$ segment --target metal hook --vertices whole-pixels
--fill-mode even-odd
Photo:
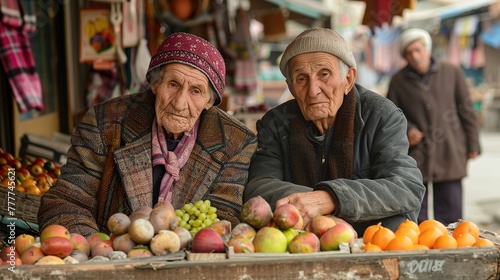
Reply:
[[[114,29],[116,37],[116,50],[119,62],[123,64],[127,63],[127,57],[123,50],[121,46],[122,35],[121,34],[121,29],[120,24],[122,23],[123,17],[121,10],[121,4],[119,3],[111,3],[111,9],[110,20],[113,25],[114,25]]]

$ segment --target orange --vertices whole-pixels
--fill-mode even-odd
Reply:
[[[419,236],[418,244],[421,244],[426,246],[431,249],[433,248],[434,243],[437,238],[445,234],[438,228],[436,227],[428,227],[430,228],[426,228],[424,231],[423,230]]]
[[[410,227],[403,226],[405,227],[400,227],[395,231],[395,235],[397,236],[401,236],[401,235],[409,237],[412,240],[413,244],[417,244],[418,242],[418,238],[419,234],[414,230]]]
[[[412,250],[429,250],[429,247],[426,246],[422,244],[414,244],[412,248]]]
[[[412,249],[414,244],[410,237],[403,235],[396,235],[389,243],[386,248],[385,250],[389,251],[398,250],[410,250]]]
[[[495,246],[495,244],[491,241],[487,239],[481,238],[477,240],[472,246],[478,247],[483,246]]]
[[[419,225],[420,233],[424,232],[427,228],[431,227],[435,227],[439,229],[443,234],[449,234],[449,233],[445,225],[442,223],[436,220],[432,220],[428,219],[430,220],[425,220],[420,223]]]
[[[468,233],[463,233],[454,238],[457,240],[457,247],[469,247],[473,245],[476,241],[476,240],[472,234]]]
[[[373,244],[369,242],[365,245],[365,251],[370,252],[378,251],[382,251],[382,249],[377,245]]]
[[[391,229],[381,226],[373,235],[371,241],[371,243],[377,245],[383,250],[385,250],[390,241],[395,238],[395,234],[394,233]]]
[[[435,249],[455,248],[457,248],[457,242],[455,238],[451,235],[447,234],[439,237],[435,240],[433,247]]]
[[[469,233],[474,236],[474,237],[477,241],[479,238],[480,232],[478,227],[475,223],[467,221],[461,221],[453,231],[452,235],[455,237],[463,233]]]
[[[379,224],[369,226],[366,228],[364,233],[363,234],[363,242],[366,244],[370,243],[372,238],[373,234],[380,229],[381,225],[381,222],[377,223]]]
[[[407,219],[399,225],[398,229],[401,228],[407,228],[407,227],[412,229],[418,234],[420,234],[420,230],[418,224],[411,220]]]

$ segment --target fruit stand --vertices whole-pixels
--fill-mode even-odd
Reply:
[[[43,266],[25,265],[17,267],[11,272],[4,266],[0,271],[3,279],[154,279],[340,279],[471,279],[499,279],[499,268],[500,252],[497,247],[478,247],[474,248],[448,249],[404,252],[385,252],[336,254],[328,252],[322,252],[306,254],[283,254],[279,256],[272,254],[267,257],[245,257],[232,258],[230,254],[224,260],[210,260],[210,253],[205,259],[190,261],[177,254],[173,257],[155,257],[95,263],[85,263],[70,265],[47,265]]]

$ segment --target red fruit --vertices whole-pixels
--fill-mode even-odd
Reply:
[[[256,233],[255,229],[250,225],[246,223],[242,222],[238,224],[237,224],[231,232],[231,235],[235,236],[237,235],[241,235],[251,240],[255,237]]]
[[[274,222],[280,229],[285,230],[291,228],[293,228],[299,221],[301,216],[298,209],[292,204],[285,204],[276,208],[273,214],[273,218]]]
[[[22,166],[22,162],[21,164],[20,160],[16,159],[11,159],[13,160],[9,160],[8,163],[11,167],[15,168],[16,170],[21,168]]]
[[[335,221],[332,219],[326,216],[325,216],[320,215],[316,216],[308,223],[307,230],[314,233],[315,234],[320,238],[322,235],[324,233],[334,226],[336,225]]]
[[[23,264],[30,265],[35,263],[36,261],[45,256],[45,255],[39,247],[35,246],[31,246],[25,251],[24,251],[20,258]]]
[[[219,220],[221,221],[217,221],[211,224],[207,227],[214,229],[218,234],[223,235],[227,234],[231,232],[231,224],[229,221],[225,220]]]
[[[105,233],[101,232],[97,232],[92,234],[86,238],[88,243],[91,249],[95,244],[96,244],[102,241],[110,240],[110,236]]]
[[[282,253],[286,252],[287,246],[287,239],[284,233],[280,230],[276,228],[270,227],[263,227],[257,231],[256,237],[252,240],[255,248],[255,252],[272,253]]]
[[[255,248],[251,240],[246,237],[243,235],[237,235],[232,237],[231,237],[228,242],[228,246],[232,246],[234,250],[235,253],[251,253],[255,252]]]
[[[55,163],[52,161],[49,160],[43,164],[43,168],[48,172],[52,171],[53,170],[57,167]]]
[[[301,233],[294,237],[290,243],[287,248],[290,253],[306,253],[319,252],[320,250],[320,241],[317,235],[311,232],[306,231]]]
[[[148,257],[152,257],[153,255],[149,248],[146,246],[139,246],[141,247],[136,247],[131,250],[127,253],[127,257],[130,258],[137,258]]]
[[[42,242],[46,239],[52,237],[58,236],[67,238],[69,241],[70,237],[70,234],[66,227],[65,227],[61,225],[53,224],[54,225],[50,225],[43,229],[40,235],[40,242]]]
[[[209,228],[203,228],[196,233],[192,240],[192,252],[197,253],[221,253],[225,252],[225,248],[224,243],[222,236],[213,229]]]
[[[6,161],[7,162],[11,160],[15,159],[13,155],[7,152],[2,152],[4,153],[0,153],[0,158],[4,158]]]
[[[82,235],[78,233],[71,233],[70,236],[70,241],[72,242],[74,251],[75,250],[78,250],[84,253],[88,256],[90,253],[90,246],[86,238]]]
[[[106,241],[101,241],[95,244],[91,247],[91,255],[92,257],[99,256],[108,257],[109,254],[114,251],[111,240],[104,240]]]
[[[258,196],[250,199],[243,204],[241,211],[241,220],[244,222],[249,224],[258,229],[262,228],[272,220],[273,216],[272,210],[268,202],[261,197],[262,196]]]
[[[4,247],[0,252],[0,259],[1,259],[6,263],[14,261],[17,259],[20,259],[20,256],[13,247]]]
[[[47,159],[40,157],[38,157],[34,160],[33,160],[32,164],[37,164],[41,166],[43,166],[47,161]]]
[[[347,243],[352,242],[355,238],[355,234],[353,229],[348,225],[344,223],[339,223],[334,226],[324,233],[320,238],[320,245],[321,251],[339,250],[340,244],[344,242]]]
[[[70,255],[73,250],[73,246],[72,242],[68,239],[64,237],[57,236],[55,237],[51,237],[44,240],[41,244],[41,248],[42,252],[46,255],[59,256],[57,257],[63,258]]]

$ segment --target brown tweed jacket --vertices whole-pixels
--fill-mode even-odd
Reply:
[[[70,232],[77,232],[87,236],[97,231],[108,233],[107,220],[113,213],[121,212],[129,214],[144,205],[152,206],[151,128],[154,115],[154,96],[150,90],[144,92],[120,97],[106,101],[91,108],[84,117],[72,135],[72,146],[68,152],[68,161],[62,168],[62,174],[58,181],[42,198],[38,216],[40,230],[51,224],[60,224],[66,226]],[[256,137],[249,129],[220,109],[213,107],[202,113],[200,126],[197,139],[189,160],[181,170],[179,180],[174,184],[173,206],[177,209],[187,202],[193,202],[200,199],[209,199],[218,210],[218,218],[228,220],[234,225],[238,223],[243,193],[247,180],[249,162],[256,148]]]

